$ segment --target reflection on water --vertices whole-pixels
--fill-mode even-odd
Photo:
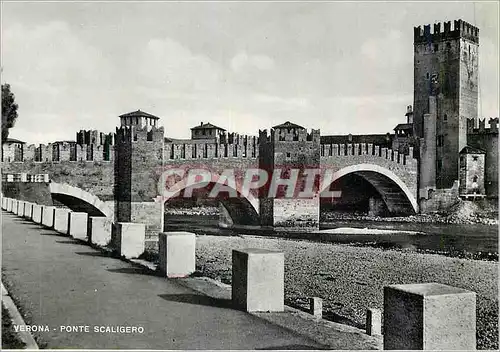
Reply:
[[[389,234],[326,234],[284,233],[276,234],[268,231],[250,230],[241,229],[235,230],[218,228],[218,216],[166,215],[165,220],[165,230],[186,230],[200,234],[226,235],[228,236],[242,234],[265,235],[277,235],[285,237],[307,239],[316,241],[338,243],[347,243],[356,245],[371,246],[390,249],[403,249],[423,251],[448,255],[456,257],[468,257],[477,259],[498,260],[498,226],[475,224],[460,225],[456,224],[413,223],[355,221],[339,221],[322,224],[321,229],[329,229],[349,227],[355,228],[386,229],[420,232],[416,234],[399,233]]]
[[[465,225],[451,224],[413,223],[375,222],[362,221],[338,222],[324,225],[323,228],[334,228],[348,226],[353,227],[379,229],[388,229],[420,232],[416,234],[363,235],[356,238],[356,236],[349,236],[351,240],[361,241],[359,242],[369,241],[387,245],[392,244],[394,247],[449,252],[465,252],[474,253],[485,252],[498,253],[498,226],[494,226],[478,224],[463,224]]]

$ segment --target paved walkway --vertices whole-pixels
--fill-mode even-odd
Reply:
[[[11,294],[17,301],[21,312],[25,312],[26,323],[47,326],[49,331],[34,334],[44,348],[93,349],[307,349],[317,349],[322,347],[310,339],[269,323],[255,316],[229,308],[228,301],[209,298],[178,284],[174,281],[155,276],[149,272],[120,260],[108,257],[86,245],[3,211],[2,245],[3,279]],[[104,333],[94,332],[94,328],[118,326],[143,327],[144,333]],[[88,326],[89,332],[72,332],[60,331],[63,326]]]

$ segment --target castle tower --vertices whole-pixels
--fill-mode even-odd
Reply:
[[[302,229],[315,228],[319,227],[320,198],[318,193],[306,197],[302,191],[309,189],[307,185],[309,175],[304,174],[305,169],[320,169],[320,130],[313,130],[308,134],[306,129],[298,125],[289,122],[285,123],[272,128],[269,136],[266,130],[260,131],[259,140],[259,168],[267,171],[269,178],[267,186],[260,189],[259,202],[261,221],[261,225],[266,226],[282,227]],[[274,178],[278,177],[282,179],[294,179],[293,173],[298,172],[296,182],[290,182],[290,186],[279,186],[276,193],[270,191],[274,171]],[[314,192],[319,188],[316,182],[310,189]],[[287,193],[292,186],[292,195]],[[276,173],[281,171],[280,176]]]
[[[451,22],[444,22],[441,29],[441,23],[434,24],[432,34],[430,25],[425,25],[423,29],[419,26],[414,28],[414,106],[413,117],[414,135],[418,138],[424,138],[424,115],[430,113],[429,102],[429,97],[434,95],[436,106],[436,188],[451,188],[454,181],[459,179],[459,152],[467,145],[467,118],[477,119],[478,111],[478,61],[479,29],[461,20],[457,20],[451,29]],[[421,167],[426,168],[427,160],[421,160]]]
[[[115,201],[115,221],[141,223],[146,225],[146,248],[153,248],[157,246],[157,237],[159,232],[163,231],[163,203],[153,201],[158,195],[158,182],[162,171],[164,147],[164,127],[157,127],[158,117],[138,110],[121,116],[121,126],[116,129],[114,181],[115,187],[114,193]]]

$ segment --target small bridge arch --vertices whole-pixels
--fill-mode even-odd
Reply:
[[[51,195],[53,199],[65,205],[72,210],[86,212],[92,216],[105,216],[112,219],[113,217],[113,212],[108,205],[101,200],[96,196],[80,188],[61,183],[51,182],[49,185]]]
[[[418,213],[418,203],[416,197],[408,187],[395,173],[384,167],[373,164],[357,164],[344,167],[333,173],[330,183],[323,185],[321,192],[326,191],[330,188],[331,184],[343,177],[350,174],[355,174],[361,177],[371,184],[380,194],[390,212],[396,214],[414,214]]]

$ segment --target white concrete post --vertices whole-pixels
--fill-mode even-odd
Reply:
[[[41,224],[42,222],[42,215],[43,207],[42,205],[34,204],[33,207],[32,220],[36,223]]]
[[[322,306],[323,301],[321,298],[317,297],[311,297],[310,299],[309,297],[310,313],[315,317],[321,319],[322,317]]]
[[[13,203],[13,199],[11,198],[7,198],[7,209],[5,209],[9,212],[13,211],[12,210]]]
[[[29,202],[25,202],[24,209],[24,217],[30,219],[31,219],[32,215],[32,211],[33,203]]]
[[[24,215],[25,203],[27,202],[23,201],[19,201],[18,204],[18,216],[23,217],[24,217]]]
[[[382,320],[381,322],[382,313],[380,309],[378,309],[368,308],[366,314],[366,333],[371,336],[377,335],[381,335],[382,331],[381,329],[382,327]]]
[[[120,222],[116,224],[116,240],[117,248],[121,256],[128,258],[136,258],[144,252],[145,248],[145,225],[137,223],[128,223]]]
[[[196,238],[194,233],[184,232],[165,232],[159,234],[159,251],[160,261],[159,268],[163,275],[170,278],[186,277],[195,271],[195,248]]]
[[[71,211],[69,209],[63,208],[56,208],[54,212],[54,230],[60,233],[64,234],[68,234],[69,226],[69,215]]]
[[[68,228],[69,235],[76,239],[83,240],[87,240],[87,236],[88,224],[87,225],[88,218],[88,214],[84,212],[70,212],[69,215],[69,230]]]
[[[43,206],[42,225],[52,228],[54,224],[54,215],[55,207],[53,206]]]
[[[280,312],[284,311],[284,253],[280,252],[263,249],[251,249],[232,250],[232,300],[235,306],[250,312],[263,311],[276,312]]]
[[[91,216],[89,219],[89,240],[90,242],[99,246],[105,246],[109,244],[111,240],[112,220],[106,217]]]
[[[423,284],[395,285],[384,287],[384,349],[413,350],[476,350],[476,294],[472,291],[436,283],[425,283]]]

